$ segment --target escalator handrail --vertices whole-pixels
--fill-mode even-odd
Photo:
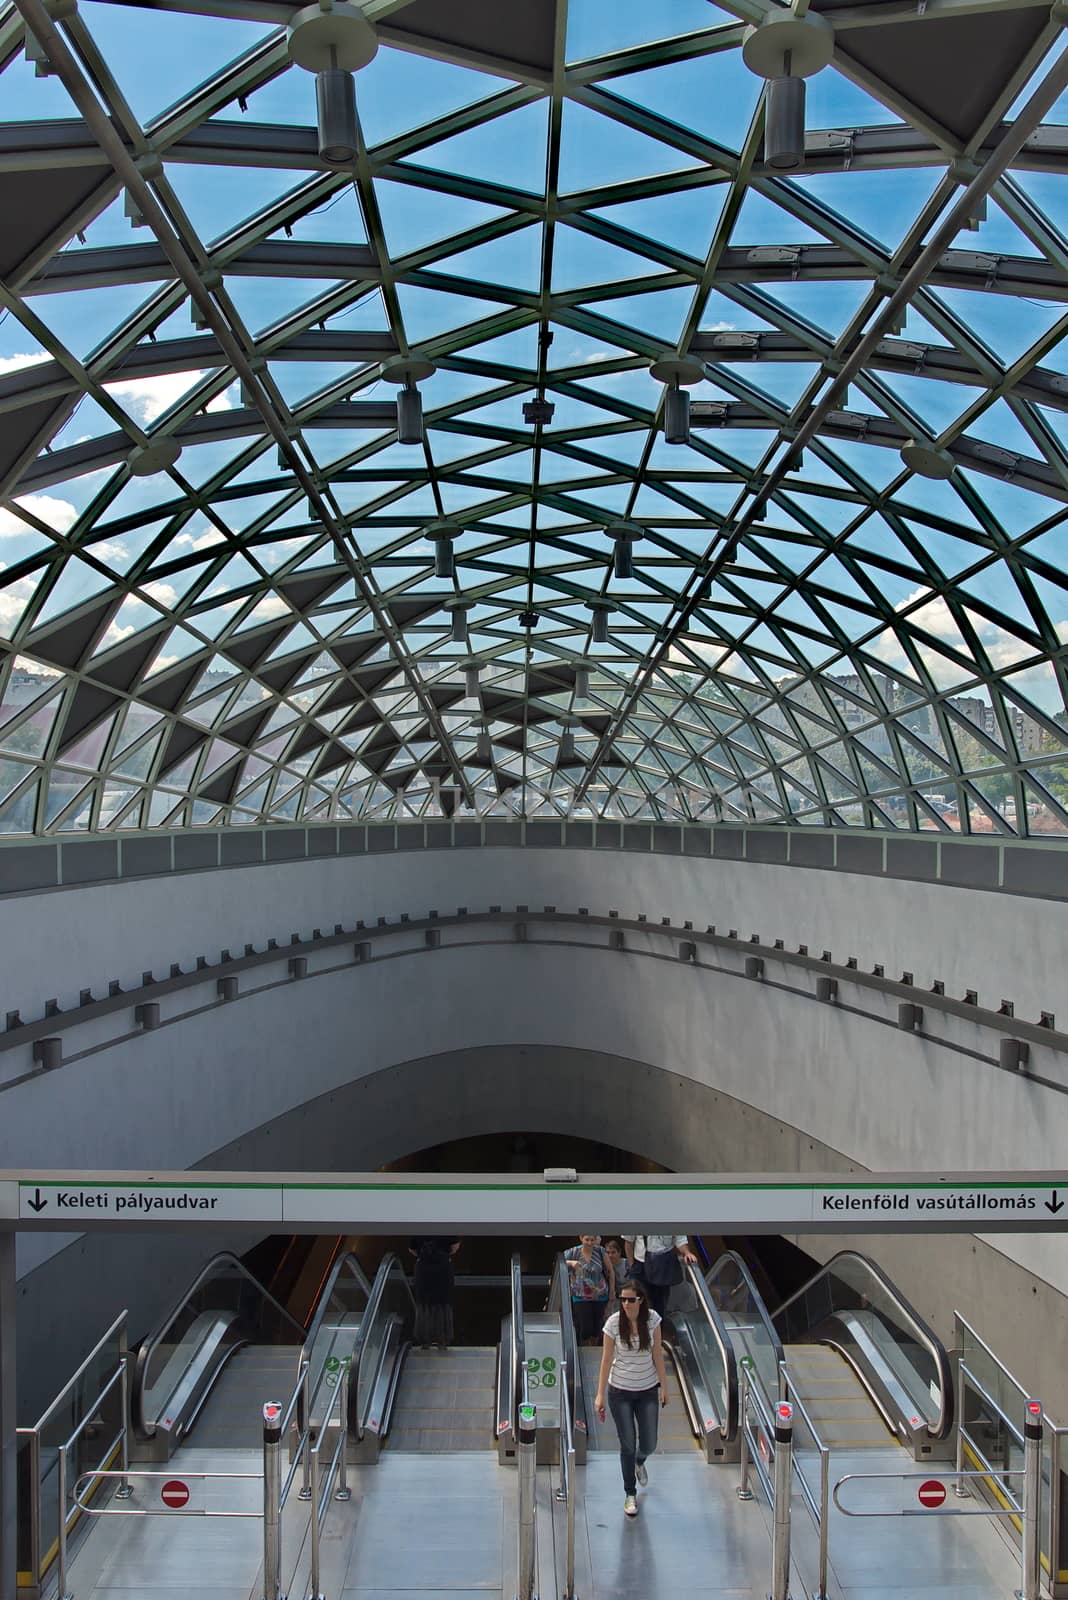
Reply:
[[[589,1425],[585,1405],[585,1387],[578,1342],[575,1333],[571,1293],[571,1279],[565,1256],[562,1252],[557,1255],[550,1281],[549,1310],[558,1309],[552,1302],[558,1298],[563,1357],[566,1364],[567,1381],[570,1385],[569,1403],[572,1429],[579,1421],[584,1428]]]
[[[370,1302],[372,1287],[357,1257],[351,1252],[345,1252],[336,1259],[309,1320],[300,1355],[299,1365],[300,1369],[310,1362],[311,1355],[339,1277],[346,1267],[351,1271]]]
[[[367,1419],[359,1410],[360,1380],[363,1362],[372,1330],[381,1310],[387,1284],[395,1269],[400,1282],[404,1284],[414,1314],[414,1296],[402,1263],[395,1253],[389,1251],[380,1262],[361,1321],[349,1363],[348,1386],[348,1421],[349,1437],[362,1440],[365,1434]],[[369,1402],[373,1397],[373,1386],[369,1393]]]
[[[727,1397],[727,1417],[721,1420],[720,1433],[725,1442],[732,1442],[737,1436],[740,1409],[737,1358],[733,1343],[703,1275],[695,1263],[688,1263],[685,1270],[695,1291],[699,1305],[711,1329],[722,1359]],[[707,1384],[707,1374],[705,1380],[710,1393],[714,1393],[713,1385]]]
[[[720,1255],[705,1275],[705,1285],[710,1289],[712,1280],[719,1274],[721,1268],[728,1262],[737,1269],[746,1286],[757,1314],[772,1344],[777,1372],[785,1358],[782,1344],[762,1296],[757,1288],[748,1266],[736,1251],[728,1250]],[[770,1404],[777,1397],[773,1395],[767,1397]]]
[[[527,1376],[523,1311],[522,1267],[518,1253],[513,1253],[510,1265],[511,1288],[510,1349],[510,1389],[511,1413],[510,1417],[513,1439],[518,1439],[519,1408],[527,1399]]]
[[[858,1251],[844,1250],[836,1253],[797,1290],[781,1303],[773,1314],[773,1318],[778,1318],[823,1278],[832,1275],[836,1264],[846,1260],[859,1262],[886,1293],[903,1314],[903,1321],[931,1357],[939,1378],[940,1406],[936,1423],[927,1425],[928,1436],[933,1440],[945,1439],[951,1430],[953,1418],[953,1382],[952,1369],[946,1350],[937,1336],[885,1272],[872,1259]]]
[[[145,1378],[152,1355],[199,1289],[224,1266],[244,1277],[303,1338],[305,1329],[232,1252],[224,1251],[210,1257],[187,1289],[157,1326],[156,1330],[142,1340],[137,1349],[130,1403],[134,1428],[140,1437],[148,1439],[155,1437],[155,1422],[149,1423],[144,1416]]]

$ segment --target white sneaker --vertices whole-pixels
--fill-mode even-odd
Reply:
[[[645,1463],[639,1463],[636,1467],[636,1481],[639,1486],[645,1487],[648,1482],[648,1473]]]
[[[625,1515],[632,1518],[638,1516],[638,1503],[635,1495],[626,1495],[624,1503],[624,1511]]]

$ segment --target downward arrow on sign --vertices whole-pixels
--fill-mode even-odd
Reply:
[[[35,1197],[28,1201],[29,1207],[38,1213],[48,1205],[47,1199],[43,1199],[39,1186],[35,1191]]]
[[[1045,1206],[1051,1213],[1055,1214],[1064,1208],[1065,1202],[1059,1199],[1055,1188],[1052,1192],[1052,1199],[1044,1202]]]

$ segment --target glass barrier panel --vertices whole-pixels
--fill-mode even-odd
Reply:
[[[394,1259],[388,1271],[374,1315],[360,1343],[355,1401],[355,1414],[361,1430],[365,1427],[384,1347],[391,1328],[399,1324],[402,1335],[411,1331],[413,1301],[410,1289],[400,1262]]]
[[[755,1378],[769,1406],[778,1396],[782,1345],[776,1332],[769,1322],[763,1302],[745,1271],[742,1262],[728,1252],[707,1274],[706,1282],[713,1300],[729,1333],[738,1358],[748,1356],[753,1364]]]
[[[926,1331],[863,1256],[847,1253],[834,1258],[822,1274],[772,1317],[785,1343],[808,1341],[833,1319],[838,1325],[838,1332],[852,1333],[862,1356],[865,1345],[885,1363],[920,1415],[932,1428],[941,1425],[944,1404],[943,1373],[936,1347]]]

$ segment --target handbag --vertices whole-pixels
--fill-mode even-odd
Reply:
[[[647,1251],[644,1260],[644,1281],[654,1287],[671,1287],[682,1283],[684,1275],[681,1262],[676,1250],[672,1249],[651,1253]]]

